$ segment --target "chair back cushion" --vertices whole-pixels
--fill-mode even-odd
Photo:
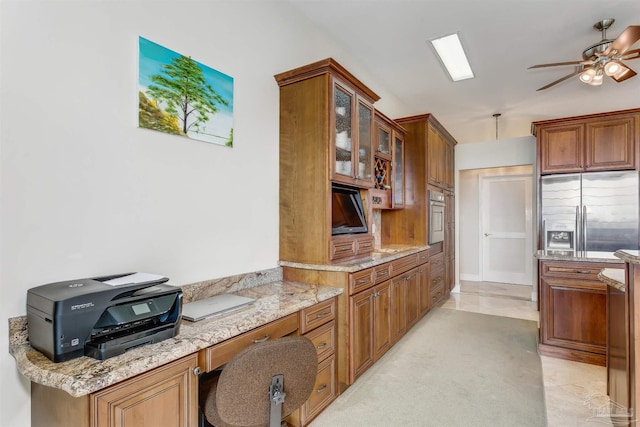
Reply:
[[[273,375],[284,375],[283,383],[286,396],[282,408],[282,418],[286,417],[305,402],[313,390],[317,373],[317,353],[315,347],[308,338],[297,336],[290,336],[254,344],[238,353],[223,369],[219,377],[209,383],[210,390],[203,390],[208,396],[201,396],[202,409],[208,421],[216,427],[238,426],[249,427],[268,426],[270,410],[269,389]]]

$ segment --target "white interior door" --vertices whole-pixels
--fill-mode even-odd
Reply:
[[[482,280],[495,282],[532,285],[532,259],[533,255],[532,242],[532,176],[517,176],[486,176],[481,178],[480,186],[481,232],[480,240],[482,259]]]

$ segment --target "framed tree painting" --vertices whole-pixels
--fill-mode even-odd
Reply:
[[[182,136],[188,138],[233,147],[233,78],[198,62],[189,57],[173,51],[139,36],[139,112],[138,121],[139,127]]]

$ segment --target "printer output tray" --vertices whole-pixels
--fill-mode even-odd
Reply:
[[[125,352],[144,345],[156,343],[166,339],[173,338],[178,332],[179,323],[162,325],[156,328],[142,331],[117,338],[103,340],[89,341],[85,343],[84,352],[85,355],[97,359],[102,360],[125,353]]]

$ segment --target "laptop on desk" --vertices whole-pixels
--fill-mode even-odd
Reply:
[[[187,320],[194,322],[216,316],[223,315],[247,306],[256,301],[255,299],[231,294],[222,294],[199,300],[189,303],[183,304],[182,311],[182,317]]]

